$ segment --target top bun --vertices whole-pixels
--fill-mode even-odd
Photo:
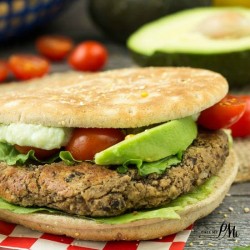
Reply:
[[[97,73],[80,73],[72,72],[55,74],[38,79],[32,80],[22,83],[5,84],[0,87],[0,123],[8,124],[11,123],[23,123],[40,124],[45,126],[62,127],[75,127],[120,128],[139,127],[166,121],[196,114],[218,102],[225,96],[228,91],[228,85],[226,80],[219,74],[208,70],[187,68],[157,67],[151,68],[132,68],[113,70]]]

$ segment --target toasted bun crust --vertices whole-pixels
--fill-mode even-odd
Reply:
[[[114,70],[104,72],[88,74],[76,73],[59,73],[38,79],[16,84],[1,85],[0,98],[0,122],[5,124],[22,122],[23,123],[39,124],[47,126],[64,127],[139,127],[196,114],[206,108],[213,105],[225,96],[228,90],[228,85],[225,79],[219,74],[207,70],[186,68],[134,68]]]
[[[195,204],[186,207],[183,211],[179,212],[181,218],[180,220],[166,219],[152,219],[142,220],[120,225],[114,225],[100,224],[93,221],[67,216],[36,213],[34,214],[16,214],[6,210],[0,210],[0,219],[25,226],[32,229],[54,234],[65,235],[84,240],[106,241],[117,240],[147,240],[162,237],[183,230],[195,221],[211,213],[222,201],[230,187],[237,173],[238,165],[234,152],[231,152],[224,165],[218,175],[218,179],[215,184],[214,191],[205,199]]]

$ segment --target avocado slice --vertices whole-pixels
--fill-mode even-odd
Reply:
[[[132,54],[133,59],[141,66],[188,66],[198,68],[206,68],[221,73],[229,82],[230,86],[236,86],[249,84],[250,80],[250,71],[248,70],[250,66],[250,9],[238,7],[204,7],[187,10],[167,16],[147,24],[143,26],[130,36],[127,42],[127,45]]]
[[[117,165],[122,164],[127,161],[133,159],[139,159],[146,162],[153,162],[171,155],[174,155],[186,149],[192,142],[196,138],[197,134],[197,127],[195,121],[190,117],[180,119],[171,121],[170,121],[139,133],[96,154],[95,157],[95,163],[102,165]]]

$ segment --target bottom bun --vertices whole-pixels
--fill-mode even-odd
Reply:
[[[197,220],[211,213],[222,201],[234,180],[238,169],[238,165],[236,157],[232,150],[224,165],[218,174],[218,178],[215,183],[214,190],[207,198],[196,203],[188,206],[183,210],[177,213],[182,217],[179,219],[145,219],[123,224],[115,225],[97,223],[97,222],[64,215],[56,215],[39,213],[29,214],[18,214],[5,210],[0,210],[0,219],[13,223],[22,225],[29,228],[47,233],[70,236],[74,238],[85,240],[102,241],[127,240],[146,240],[158,238],[181,231]]]

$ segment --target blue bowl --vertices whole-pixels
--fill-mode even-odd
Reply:
[[[56,14],[58,14],[63,8],[67,0],[0,0],[0,42],[8,39],[14,37],[21,35],[37,26],[42,25],[54,18]]]

